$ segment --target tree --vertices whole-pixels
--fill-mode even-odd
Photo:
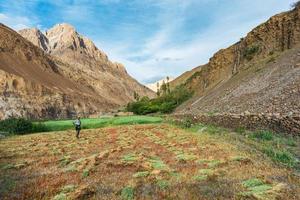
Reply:
[[[167,86],[165,82],[164,80],[161,86],[161,89],[163,93],[163,95],[166,95],[167,91]]]
[[[160,94],[160,85],[158,81],[157,83],[157,95],[159,98]]]
[[[171,91],[170,90],[169,77],[168,76],[166,77],[167,81],[166,85],[167,89],[167,93],[170,94]]]
[[[139,101],[140,97],[139,95],[135,90],[134,93],[134,99],[137,101]]]

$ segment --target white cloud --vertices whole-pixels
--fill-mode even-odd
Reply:
[[[263,2],[259,1],[252,2],[253,5],[258,4],[257,8],[245,10],[247,2],[242,2],[239,4],[240,8],[240,12],[233,13],[229,13],[225,16],[221,13],[215,13],[215,18],[208,27],[197,34],[191,35],[189,41],[182,43],[177,42],[176,33],[181,29],[185,19],[185,12],[192,12],[188,10],[196,1],[190,0],[185,2],[180,8],[176,7],[176,13],[171,7],[175,5],[177,1],[165,0],[160,2],[160,6],[168,6],[168,11],[158,16],[161,23],[161,28],[153,35],[146,39],[146,42],[140,45],[140,51],[131,51],[131,47],[136,45],[129,42],[125,44],[114,43],[108,45],[102,41],[103,48],[113,60],[117,60],[124,63],[129,73],[140,81],[144,83],[151,79],[157,77],[171,76],[175,77],[190,69],[208,62],[209,58],[221,48],[225,48],[234,43],[244,36],[253,28],[268,19],[272,15],[284,10],[287,10],[290,4],[281,2],[281,5],[286,5],[285,9],[279,5],[275,5],[272,0],[267,0]],[[132,60],[132,57],[146,58],[139,60]],[[273,3],[272,10],[269,6]],[[125,48],[120,48],[123,44]]]
[[[0,13],[0,22],[12,28],[17,31],[21,29],[27,28],[31,26],[30,20],[26,17],[20,16],[14,16],[14,17],[7,15],[3,13]]]

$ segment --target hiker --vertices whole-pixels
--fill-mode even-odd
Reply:
[[[81,124],[80,117],[76,117],[78,118],[72,123],[75,125],[76,134],[76,138],[79,139],[79,136],[81,128]]]

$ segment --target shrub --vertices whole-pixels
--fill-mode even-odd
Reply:
[[[170,183],[168,181],[164,180],[159,180],[158,179],[157,184],[161,190],[162,188],[163,190],[168,188],[170,185]]]
[[[261,185],[265,184],[264,183],[262,180],[255,178],[251,179],[249,179],[245,181],[242,182],[242,185],[245,187],[250,188],[248,187],[253,187]]]
[[[22,118],[9,118],[11,119],[7,119],[0,121],[0,130],[1,132],[5,132],[9,134],[21,134],[30,133],[32,130],[32,122],[26,119]]]
[[[85,169],[82,174],[82,177],[85,178],[89,176],[89,170],[87,169]]]
[[[130,200],[134,199],[134,188],[133,188],[129,186],[124,188],[123,188],[121,192],[121,198],[125,200]]]
[[[0,194],[2,195],[6,194],[14,190],[14,189],[17,185],[16,186],[16,181],[9,176],[5,176],[3,177],[2,175],[1,180]]]
[[[191,81],[197,77],[201,76],[202,72],[203,71],[198,71],[196,72],[192,75],[186,80],[186,84],[187,83],[193,82]]]
[[[244,134],[246,130],[245,127],[239,127],[235,129],[235,133],[236,132],[240,134]]]
[[[280,163],[289,167],[295,167],[299,162],[292,154],[286,151],[276,150],[270,147],[263,149],[263,152],[268,156],[274,161]]]
[[[252,45],[246,48],[243,55],[244,55],[244,56],[247,60],[251,60],[254,56],[259,50],[260,49],[259,45],[255,44]]]
[[[251,136],[251,138],[255,138],[257,139],[269,141],[273,139],[273,133],[270,131],[258,131],[254,132]]]
[[[185,128],[191,128],[192,124],[192,120],[188,118],[187,118],[183,120],[181,124],[182,127]]]
[[[289,139],[286,139],[285,143],[289,146],[294,147],[298,146],[297,145],[297,143],[291,138],[287,138]]]
[[[261,197],[258,199],[265,199],[264,196],[268,191],[272,189],[272,185],[264,183],[262,180],[254,178],[255,179],[250,179],[242,182],[242,184],[246,189],[247,187],[247,191],[243,192],[240,193],[241,196],[247,197],[251,197],[255,196],[256,197]]]

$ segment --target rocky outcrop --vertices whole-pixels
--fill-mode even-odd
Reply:
[[[24,29],[20,31],[21,36],[22,35],[26,35],[28,40],[32,42],[35,45],[42,48],[44,51],[48,52],[50,48],[49,47],[49,43],[48,39],[41,31],[36,28],[32,28],[34,29]]]
[[[300,113],[300,102],[296,100],[300,98],[300,83],[298,63],[300,63],[299,55],[300,35],[300,7],[297,7],[290,11],[273,16],[267,21],[254,29],[238,42],[226,49],[222,49],[214,55],[206,65],[195,68],[195,72],[188,77],[185,77],[185,87],[195,92],[195,96],[189,101],[177,110],[178,113],[209,113],[213,112],[230,113],[241,113],[248,109],[252,113],[280,113],[284,114],[293,113]],[[182,79],[182,76],[174,80],[176,81]]]
[[[24,30],[21,32],[29,37],[26,39],[11,29],[1,24],[0,30],[0,119],[14,116],[18,117],[20,116],[38,119],[39,118],[66,118],[73,117],[78,114],[85,116],[95,115],[117,109],[121,106],[132,100],[134,91],[140,93],[141,96],[155,94],[141,85],[127,74],[125,68],[120,64],[110,62],[105,54],[100,52],[92,43],[85,40],[83,42],[73,37],[69,41],[75,40],[81,44],[76,51],[70,52],[70,47],[66,37],[58,31],[58,35],[61,36],[66,43],[57,45],[52,44],[53,38],[45,35],[36,29]],[[80,62],[76,62],[77,56],[81,59],[86,58]],[[73,57],[76,60],[71,62],[66,62]],[[94,47],[94,54],[90,53]],[[56,53],[64,57],[55,56]],[[79,57],[80,53],[84,57]],[[56,34],[51,33],[52,37]],[[32,41],[34,45],[30,42],[28,40]]]

